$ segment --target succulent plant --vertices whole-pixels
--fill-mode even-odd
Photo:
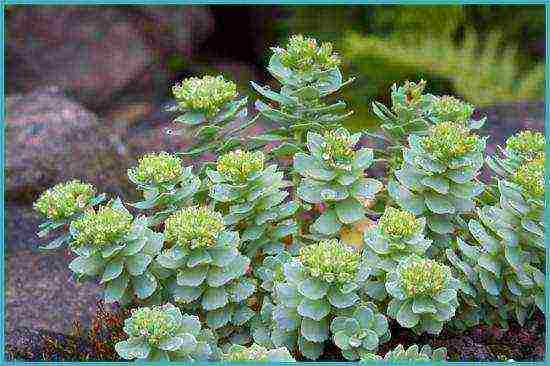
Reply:
[[[197,157],[206,152],[223,153],[229,151],[242,143],[236,136],[237,132],[244,130],[255,122],[255,118],[249,121],[243,120],[247,115],[247,98],[238,98],[237,88],[234,82],[226,80],[221,75],[215,76],[208,75],[201,77],[190,77],[173,86],[172,91],[177,105],[169,107],[167,111],[180,114],[173,122],[184,125],[186,132],[192,127],[193,137],[193,144],[185,151],[179,154]],[[232,126],[231,130],[227,128],[228,124],[236,119],[240,120],[237,126]]]
[[[412,254],[423,256],[432,243],[432,240],[426,239],[424,234],[426,222],[426,218],[417,218],[410,212],[391,207],[387,207],[384,213],[379,220],[377,225],[366,229],[364,232],[363,238],[365,245],[362,256],[365,262],[371,270],[371,275],[365,287],[367,294],[371,297],[378,300],[382,300],[386,297],[385,286],[386,274],[394,270],[400,260],[404,259]]]
[[[325,97],[338,91],[343,87],[354,80],[350,79],[344,82],[339,68],[340,62],[338,56],[332,52],[332,46],[329,42],[318,45],[317,40],[300,35],[296,35],[291,37],[286,48],[275,47],[269,62],[268,70],[272,76],[282,84],[280,91],[275,91],[266,86],[261,86],[251,81],[252,87],[261,95],[271,101],[270,105],[257,99],[255,106],[261,115],[278,124],[275,135],[269,130],[263,135],[255,137],[254,141],[266,143],[276,141],[282,142],[279,146],[270,152],[275,156],[288,156],[304,149],[304,139],[306,131],[325,131],[340,127],[342,122],[354,112],[345,113],[346,105],[342,100],[332,104],[328,104],[324,101]],[[273,101],[279,106],[273,106]]]
[[[133,309],[131,317],[124,321],[124,332],[128,335],[128,339],[118,342],[115,346],[116,352],[123,358],[129,360],[136,359],[150,361],[203,361],[214,360],[221,355],[217,349],[215,335],[209,329],[202,329],[200,320],[197,316],[184,314],[174,305],[168,303],[161,306],[144,307]]]
[[[497,149],[503,157],[495,156],[487,157],[487,162],[491,169],[502,177],[507,178],[514,174],[521,165],[528,161],[533,160],[543,155],[545,151],[545,139],[543,133],[532,131],[522,131],[510,137],[506,141],[504,149],[499,146]]]
[[[344,357],[349,360],[357,360],[364,357],[368,353],[376,350],[379,344],[386,342],[390,339],[390,333],[387,320],[385,316],[377,311],[371,306],[358,306],[350,316],[337,316],[332,320],[330,328],[333,341],[341,350]]]
[[[174,272],[176,277],[170,280],[168,286],[175,301],[204,313],[207,326],[215,330],[229,325],[240,326],[247,322],[254,314],[244,301],[256,291],[255,280],[245,275],[249,269],[250,260],[238,251],[239,239],[238,233],[227,230],[221,214],[207,207],[190,207],[181,209],[166,219],[164,234],[168,248],[162,251],[157,258],[157,262],[163,267]]]
[[[96,191],[93,185],[76,180],[72,180],[67,182],[58,184],[42,193],[33,205],[34,209],[47,219],[39,227],[40,231],[36,234],[41,238],[47,236],[50,232],[60,228],[64,229],[65,233],[59,236],[48,244],[40,248],[50,250],[56,249],[69,242],[71,237],[67,230],[71,221],[81,216],[86,210],[99,204],[105,200],[106,196],[103,194],[95,196]]]
[[[297,232],[297,224],[292,217],[299,207],[294,201],[284,202],[289,193],[282,189],[289,184],[283,180],[283,173],[277,170],[277,165],[264,166],[264,154],[260,152],[252,152],[237,150],[221,156],[218,160],[216,170],[206,170],[211,183],[210,196],[226,212],[225,220],[226,224],[230,225],[241,233],[242,252],[251,258],[260,252],[275,253],[284,249],[282,239]]]
[[[130,205],[141,210],[158,209],[159,211],[149,218],[152,225],[159,224],[179,208],[190,205],[192,202],[193,196],[199,189],[201,185],[200,179],[192,174],[192,167],[183,168],[181,157],[164,152],[147,154],[139,158],[138,166],[128,169],[128,176],[131,182],[135,184],[139,190],[143,191],[144,200]]]
[[[395,270],[389,273],[386,280],[386,290],[392,298],[387,307],[387,315],[395,319],[403,328],[410,328],[418,334],[426,332],[439,335],[445,322],[449,321],[454,315],[459,304],[457,298],[457,290],[460,284],[458,280],[452,276],[450,268],[433,260],[422,258],[413,254],[399,263]]]
[[[224,354],[223,359],[230,362],[241,361],[270,362],[295,362],[295,360],[287,349],[283,347],[272,349],[268,349],[255,343],[248,347],[240,345],[232,345],[226,354]]]
[[[379,356],[373,353],[367,354],[362,359],[360,363],[365,363],[373,361],[418,361],[422,362],[435,361],[446,361],[447,357],[447,351],[444,347],[433,350],[429,345],[425,345],[420,349],[416,344],[409,347],[405,350],[404,346],[400,344],[398,346],[386,353],[384,357]]]
[[[164,239],[162,234],[157,233],[146,227],[146,217],[138,217],[134,219],[118,198],[95,210],[89,210],[81,217],[71,223],[70,230],[72,237],[69,248],[78,256],[70,262],[69,268],[80,277],[101,277],[100,283],[104,289],[104,298],[107,303],[116,302],[125,304],[131,301],[135,294],[140,301],[150,298],[158,288],[158,281],[153,270],[152,260],[162,248]]]
[[[447,250],[447,256],[464,278],[476,291],[466,289],[461,292],[473,303],[489,308],[498,307],[499,311],[494,313],[499,317],[490,316],[482,318],[489,323],[498,322],[506,327],[509,314],[513,313],[522,325],[535,305],[544,312],[544,275],[545,271],[543,202],[544,186],[544,157],[540,154],[535,160],[525,161],[508,174],[510,181],[504,179],[498,180],[499,206],[485,206],[477,211],[478,220],[471,219],[468,226],[474,245],[470,245],[460,239],[458,243],[458,254],[451,250]]]
[[[416,215],[426,216],[428,228],[436,234],[444,235],[453,233],[458,228],[456,217],[461,214],[470,213],[475,209],[474,198],[483,192],[484,186],[476,178],[483,164],[483,153],[485,149],[486,139],[470,133],[468,129],[456,123],[443,122],[433,126],[427,136],[409,135],[409,148],[405,148],[403,152],[403,167],[395,172],[396,181],[392,178],[388,184],[388,192],[398,205]]]
[[[367,147],[356,151],[354,147],[360,138],[360,134],[350,134],[346,129],[342,128],[337,130],[328,132],[323,136],[313,132],[309,132],[307,138],[307,145],[311,155],[298,152],[294,157],[294,168],[302,177],[297,190],[298,198],[313,205],[323,203],[326,207],[323,213],[309,228],[312,233],[324,236],[335,236],[344,225],[350,225],[364,218],[365,216],[364,200],[371,200],[384,186],[375,179],[364,177],[364,172],[373,162],[373,151]]]
[[[275,304],[272,316],[275,325],[271,333],[272,342],[278,347],[285,346],[291,350],[296,348],[296,342],[301,353],[309,359],[317,359],[322,353],[324,346],[324,342],[330,338],[329,326],[333,317],[342,314],[346,311],[350,312],[360,299],[357,293],[361,285],[365,280],[366,274],[361,266],[360,254],[342,245],[336,240],[326,240],[301,248],[299,256],[284,264],[283,269],[286,282],[276,283],[273,297]]]
[[[372,103],[374,113],[382,120],[381,128],[397,145],[402,145],[410,134],[425,135],[434,124],[446,122],[454,122],[470,129],[478,129],[482,127],[486,119],[475,120],[471,118],[475,108],[471,105],[450,95],[438,96],[423,93],[427,83],[423,80],[417,82],[406,81],[401,87],[395,84],[391,87],[391,110],[378,101]]]

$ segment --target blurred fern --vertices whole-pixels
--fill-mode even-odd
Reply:
[[[354,66],[360,68],[359,72],[368,75],[376,74],[376,70],[366,68],[376,62],[402,69],[419,70],[435,77],[449,77],[454,92],[466,100],[481,107],[506,102],[539,99],[543,98],[544,78],[544,66],[541,62],[525,72],[520,73],[517,60],[518,55],[516,50],[509,48],[498,50],[503,37],[498,33],[490,33],[482,47],[475,32],[466,32],[463,43],[459,46],[455,45],[450,32],[445,35],[422,38],[417,37],[409,43],[402,35],[385,38],[374,36],[361,36],[357,34],[350,34],[344,38],[344,57],[353,60]]]

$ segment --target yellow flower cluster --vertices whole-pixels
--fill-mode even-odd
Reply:
[[[95,188],[90,184],[86,184],[77,180],[73,180],[68,182],[58,184],[44,192],[40,196],[34,204],[34,209],[46,217],[51,220],[58,220],[67,218],[84,210],[95,193]]]
[[[397,209],[392,207],[388,207],[380,219],[378,225],[382,233],[392,237],[406,238],[411,236],[419,231],[421,227],[420,223],[413,214],[407,211]]]
[[[423,296],[434,296],[447,287],[449,282],[451,273],[448,267],[433,260],[423,258],[413,255],[400,264],[398,270],[400,280],[400,284],[403,290],[408,297]]]
[[[237,96],[236,84],[230,81],[226,81],[222,76],[210,76],[208,75],[201,78],[193,77],[184,80],[180,83],[172,87],[173,94],[179,106],[185,109],[202,112],[208,116],[212,116],[219,112],[223,106]]]
[[[139,160],[137,167],[129,169],[129,174],[133,175],[135,179],[144,184],[159,184],[173,182],[183,175],[182,160],[178,157],[165,152],[161,152],[159,153],[153,153],[142,156]]]
[[[225,227],[222,215],[218,212],[212,210],[207,207],[188,207],[180,210],[168,217],[165,223],[165,228],[164,232],[166,242],[173,243],[190,249],[211,247],[215,245],[219,234]]]
[[[545,152],[545,138],[543,134],[539,132],[531,131],[523,131],[511,137],[506,141],[506,149],[511,151],[527,160],[535,159]]]
[[[217,171],[223,176],[229,180],[235,182],[240,182],[245,181],[252,174],[263,170],[265,157],[262,151],[253,152],[249,152],[241,150],[237,150],[225,154],[220,157],[217,162]]]
[[[452,96],[444,95],[446,96],[436,97],[432,104],[432,111],[435,116],[440,120],[445,121],[451,121],[461,123],[468,121],[474,111],[474,107],[470,104],[462,101]]]
[[[175,336],[180,326],[174,318],[167,312],[164,306],[153,306],[151,307],[142,307],[134,310],[131,317],[129,319],[129,335],[135,337],[143,337],[147,340],[149,344],[154,345],[158,344],[167,337],[171,337]]]
[[[457,123],[451,122],[442,122],[430,128],[429,135],[421,138],[423,148],[437,160],[444,162],[454,158],[461,157],[468,153],[476,150],[479,138],[476,134],[471,134],[467,128]]]
[[[335,239],[330,240],[324,240],[301,248],[299,256],[300,261],[309,275],[320,280],[327,282],[345,283],[354,281],[359,267],[360,257],[359,253],[344,246]]]
[[[405,107],[415,107],[422,101],[422,97],[426,84],[426,80],[421,80],[417,83],[409,81],[405,81],[404,85],[398,88],[397,94],[392,94],[392,108],[395,112],[401,107],[403,107],[402,103],[399,99],[404,97]]]
[[[355,155],[354,146],[354,142],[351,137],[351,134],[347,130],[343,129],[331,130],[324,134],[325,143],[323,147],[323,158],[328,165],[337,168],[342,168],[349,167]]]
[[[108,206],[101,206],[97,211],[93,210],[88,211],[79,219],[72,223],[73,227],[76,231],[75,244],[80,245],[89,244],[98,247],[102,247],[116,242],[124,237],[130,231],[133,218],[131,214],[125,211]]]
[[[538,158],[528,162],[520,166],[511,179],[522,188],[526,194],[536,198],[540,198],[544,197],[544,174],[545,170],[544,166],[545,160],[543,155]]]
[[[305,37],[302,35],[293,35],[290,39],[285,49],[281,48],[273,48],[273,51],[279,56],[283,66],[295,71],[305,73],[316,71],[324,71],[332,69],[340,65],[341,61],[337,54],[333,52],[332,44],[328,42],[324,42],[319,46],[316,39]]]

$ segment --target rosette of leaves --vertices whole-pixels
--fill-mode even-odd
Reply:
[[[225,214],[225,223],[238,230],[241,234],[242,252],[252,259],[260,251],[273,254],[284,249],[282,239],[297,232],[297,224],[292,217],[299,207],[294,201],[284,202],[289,194],[284,188],[288,186],[288,182],[284,180],[283,173],[277,170],[277,165],[264,166],[264,155],[261,151],[253,152],[237,150],[221,156],[217,162],[216,170],[206,170],[211,183],[210,195]]]
[[[149,361],[202,361],[215,360],[219,355],[214,334],[209,329],[202,329],[201,322],[197,316],[184,314],[174,305],[168,303],[161,306],[144,307],[133,309],[131,317],[124,321],[124,332],[128,335],[128,339],[118,342],[115,346],[116,352],[123,358],[129,360],[135,359]]]
[[[378,345],[387,341],[390,339],[390,332],[387,319],[384,315],[376,311],[373,306],[362,306],[357,307],[350,316],[337,316],[332,320],[330,328],[332,335],[333,342],[340,348],[344,357],[349,360],[357,360],[363,357],[370,352],[376,351]]]
[[[283,347],[272,349],[268,349],[255,343],[248,347],[240,345],[231,345],[229,348],[227,353],[223,355],[223,360],[231,362],[242,361],[269,362],[295,362],[295,360],[287,349]]]
[[[518,168],[528,161],[534,160],[542,156],[545,151],[545,138],[543,134],[539,132],[526,130],[528,131],[520,131],[506,140],[504,148],[497,146],[497,150],[503,157],[497,155],[486,158],[487,163],[491,168],[495,172],[502,177],[507,178],[515,174]]]
[[[427,134],[432,125],[444,122],[454,122],[462,125],[470,129],[479,129],[484,125],[486,118],[478,120],[471,119],[475,108],[470,104],[450,95],[438,96],[423,93],[427,83],[423,79],[418,82],[407,81],[401,86],[394,84],[391,88],[391,110],[376,100],[372,104],[374,113],[382,120],[381,128],[396,144],[403,145],[410,134],[423,135]]]
[[[239,145],[240,141],[235,136],[236,132],[244,130],[257,120],[243,121],[247,114],[247,98],[238,98],[236,83],[226,80],[221,75],[215,76],[208,75],[201,77],[190,77],[173,86],[172,91],[177,105],[168,108],[169,112],[180,114],[173,122],[184,125],[185,129],[193,128],[193,144],[180,154],[195,157],[206,152],[223,153]],[[227,128],[229,123],[239,119],[239,125]]]
[[[155,225],[160,223],[165,220],[168,216],[183,206],[189,206],[192,202],[193,196],[199,189],[201,185],[201,180],[192,173],[192,167],[183,168],[181,158],[166,152],[146,154],[140,158],[137,166],[129,169],[128,174],[130,181],[136,185],[143,193],[144,200],[130,205],[141,210],[160,209],[153,216],[149,218],[150,224]]]
[[[71,221],[76,219],[82,215],[86,210],[99,204],[105,200],[106,196],[105,194],[96,195],[96,191],[93,185],[81,182],[77,180],[72,180],[67,182],[58,184],[43,192],[35,202],[32,207],[43,216],[46,220],[38,226],[40,230],[37,234],[41,239],[57,229],[62,228],[66,231],[48,244],[39,248],[49,250],[56,249],[69,242],[71,238],[68,229]]]
[[[267,68],[268,72],[282,84],[279,91],[272,90],[268,87],[251,82],[252,87],[261,95],[269,100],[269,104],[257,99],[255,106],[261,115],[277,124],[276,128],[252,139],[263,143],[278,141],[282,143],[270,153],[276,156],[282,156],[291,155],[304,149],[305,131],[323,131],[339,127],[343,121],[354,112],[345,112],[347,103],[340,101],[330,104],[323,100],[354,80],[350,79],[344,82],[340,68],[340,59],[332,50],[332,45],[328,42],[320,44],[314,39],[299,35],[295,35],[290,38],[285,48],[275,47]]]
[[[460,284],[458,280],[452,276],[450,268],[433,260],[422,258],[416,255],[412,255],[400,262],[394,270],[388,274],[386,281],[386,291],[392,298],[387,307],[387,315],[395,319],[403,328],[410,328],[419,335],[425,332],[432,334],[439,334],[445,322],[449,321],[454,315],[459,304],[457,298],[457,290]]]
[[[353,149],[362,134],[350,134],[344,127],[321,135],[310,131],[307,136],[307,146],[310,154],[298,153],[294,156],[294,170],[303,176],[297,188],[297,196],[302,200],[310,204],[325,204],[325,209],[321,216],[310,226],[310,231],[315,234],[330,236],[337,234],[344,225],[350,225],[364,218],[366,212],[363,204],[363,200],[372,200],[383,187],[382,183],[374,179],[364,177],[364,172],[373,162],[373,152],[370,148]]]
[[[424,236],[426,222],[426,218],[418,218],[408,211],[398,209],[391,207],[387,207],[384,213],[379,220],[377,225],[366,229],[363,235],[363,240],[365,244],[362,255],[365,263],[371,268],[371,276],[365,288],[368,295],[373,298],[380,300],[386,298],[385,285],[385,278],[387,273],[395,269],[399,262],[412,254],[423,256],[433,241]]]
[[[159,253],[163,245],[163,234],[155,232],[146,227],[146,217],[140,217],[134,218],[118,198],[105,205],[100,207],[96,210],[89,210],[81,217],[71,223],[70,230],[72,237],[70,248],[77,256],[68,266],[79,278],[100,277],[100,283],[103,287],[104,297],[106,303],[118,302],[122,304],[129,303],[136,295],[139,300],[146,300],[154,294],[158,287],[158,281],[154,273],[152,262],[154,257]]]
[[[217,330],[225,326],[241,326],[251,319],[254,313],[244,302],[257,290],[255,280],[245,275],[249,269],[250,259],[238,252],[239,237],[237,232],[227,230],[221,214],[207,207],[189,207],[180,209],[166,220],[164,234],[168,248],[162,251],[157,258],[157,262],[163,267],[174,272],[176,276],[168,282],[168,287],[175,301],[190,309],[203,313],[209,328]]]
[[[484,162],[483,154],[485,149],[486,139],[473,134],[466,128],[459,124],[451,122],[442,122],[430,128],[430,133],[426,136],[409,135],[409,147],[403,150],[403,163],[401,168],[395,171],[395,179],[390,179],[388,186],[388,192],[400,207],[409,211],[418,216],[426,216],[428,228],[436,234],[443,235],[452,233],[458,228],[456,217],[458,215],[472,212],[475,207],[474,198],[480,195],[485,187],[476,178]]]
[[[400,343],[398,346],[388,352],[382,357],[373,353],[366,354],[362,359],[360,363],[374,361],[414,361],[426,362],[433,361],[446,361],[447,357],[447,350],[443,347],[433,350],[429,345],[425,345],[420,348],[417,344],[412,345],[406,349]]]
[[[335,316],[352,313],[354,308],[360,300],[358,293],[360,287],[364,282],[367,276],[361,265],[359,253],[342,245],[336,240],[325,240],[301,248],[299,256],[284,264],[283,269],[285,282],[275,284],[273,296],[275,303],[272,315],[274,326],[271,333],[272,340],[276,347],[284,346],[292,350],[297,346],[301,354],[310,359],[316,359],[322,354],[324,347],[324,342],[330,338],[330,323]]]

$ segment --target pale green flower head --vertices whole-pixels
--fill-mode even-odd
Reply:
[[[440,121],[449,121],[461,123],[468,121],[474,112],[474,106],[458,99],[452,96],[444,95],[446,96],[435,97],[432,103],[432,114]]]
[[[239,149],[225,154],[220,157],[217,162],[217,171],[227,179],[233,182],[240,182],[244,181],[253,174],[263,171],[264,165],[265,157],[262,151],[252,152],[244,151]]]
[[[342,169],[350,168],[355,155],[354,147],[357,142],[349,132],[349,131],[343,128],[338,128],[340,129],[327,131],[324,135],[325,142],[323,146],[323,159],[327,165],[336,168],[344,168]]]
[[[144,155],[139,159],[138,166],[130,169],[128,173],[134,176],[136,180],[144,184],[153,185],[172,182],[176,181],[183,173],[182,160],[178,157],[165,152],[161,152],[159,153],[152,153]]]
[[[210,76],[208,75],[201,78],[195,77],[191,77],[184,80],[179,84],[174,85],[172,89],[174,97],[181,108],[204,113],[208,116],[212,116],[219,112],[225,104],[234,99],[237,95],[236,84],[230,81],[226,81],[222,76]]]
[[[215,245],[219,234],[224,230],[225,226],[223,216],[218,212],[214,211],[207,207],[188,207],[178,211],[166,219],[164,232],[166,242],[175,244],[183,247],[192,249],[199,248],[208,248]]]
[[[38,199],[34,204],[34,209],[50,220],[58,220],[67,218],[75,214],[83,211],[95,194],[95,188],[90,184],[83,183],[77,180],[72,180],[67,182],[58,184],[42,193]]]
[[[450,268],[433,260],[420,257],[416,255],[412,255],[400,263],[397,269],[400,284],[407,297],[426,296],[433,297],[448,286],[451,276]]]
[[[301,248],[299,256],[300,261],[305,268],[307,273],[311,276],[330,283],[342,283],[351,282],[355,280],[359,268],[360,258],[359,253],[343,245],[335,238],[330,240],[324,240]]]
[[[540,198],[544,197],[544,171],[545,173],[544,164],[544,156],[540,156],[539,158],[528,162],[520,166],[514,174],[512,180],[521,187],[526,194],[535,198]]]
[[[479,136],[471,133],[467,128],[460,124],[452,122],[442,122],[430,128],[429,135],[421,138],[422,147],[438,161],[446,162],[452,159],[462,157],[471,152],[473,152],[478,148]]]
[[[157,345],[163,340],[168,337],[175,337],[181,325],[180,322],[182,320],[177,318],[177,312],[169,311],[176,309],[172,304],[167,305],[147,307],[142,307],[137,309],[133,309],[131,317],[125,322],[124,331],[131,337],[140,337],[145,338],[150,345]]]
[[[539,132],[531,131],[522,131],[507,139],[506,144],[506,149],[525,160],[531,160],[536,158],[545,152],[545,138],[543,134]]]
[[[339,66],[341,61],[336,53],[333,53],[332,44],[328,42],[324,42],[319,46],[316,39],[305,37],[302,35],[292,35],[285,48],[273,48],[274,53],[278,55],[281,61],[282,65],[296,72],[307,73],[317,71],[324,71],[332,69]]]
[[[80,218],[72,223],[72,226],[77,233],[75,239],[76,245],[80,245],[89,244],[96,247],[102,247],[116,242],[125,237],[131,229],[133,218],[129,212],[109,206],[101,206],[97,211],[92,209],[88,211]]]
[[[407,211],[398,209],[391,207],[387,207],[384,213],[379,220],[378,225],[382,233],[392,238],[407,238],[417,233],[422,227],[421,222],[411,213]]]

